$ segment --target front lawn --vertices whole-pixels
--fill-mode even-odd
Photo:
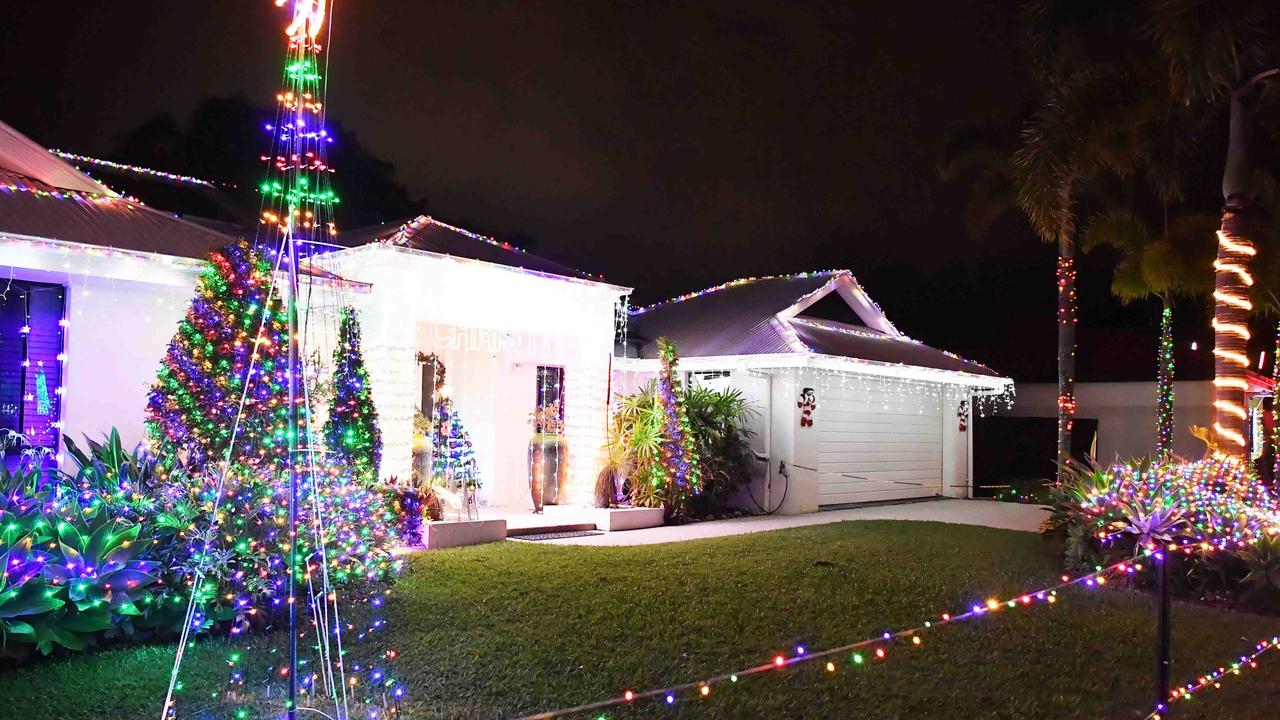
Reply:
[[[679,544],[628,548],[587,548],[507,543],[414,556],[390,604],[391,632],[400,655],[394,670],[410,689],[413,718],[494,718],[605,698],[623,690],[687,681],[761,662],[800,643],[816,649],[911,625],[993,595],[1001,596],[1053,583],[1059,565],[1033,534],[933,523],[870,520]],[[814,663],[716,688],[706,700],[683,696],[673,708],[647,703],[607,717],[824,718],[1142,718],[1152,697],[1154,614],[1151,598],[1123,590],[1067,591],[1058,605],[1023,608],[924,633],[922,647],[892,647],[888,659],[857,667],[839,657],[835,674]],[[111,652],[4,672],[0,680],[0,718],[143,718],[157,716],[174,648],[167,646]],[[1245,651],[1255,639],[1278,632],[1280,620],[1178,605],[1175,609],[1175,682],[1186,680]],[[1280,653],[1265,655],[1261,667],[1180,705],[1175,718],[1275,718],[1280,676]],[[194,709],[225,681],[224,644],[202,642],[188,655],[184,707]]]

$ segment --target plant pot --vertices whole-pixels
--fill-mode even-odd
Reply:
[[[530,490],[535,512],[541,512],[544,505],[557,505],[566,480],[568,467],[567,440],[561,435],[545,434],[541,433],[535,435],[529,444],[528,458]]]

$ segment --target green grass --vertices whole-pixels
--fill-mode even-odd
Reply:
[[[845,523],[681,544],[627,548],[584,548],[508,543],[413,556],[390,606],[393,637],[401,657],[393,667],[411,690],[413,718],[498,718],[598,699],[621,691],[689,680],[758,663],[799,643],[815,649],[918,623],[992,594],[1002,596],[1054,582],[1058,564],[1036,535],[956,525],[883,521]],[[1059,604],[1006,611],[968,624],[926,631],[922,647],[894,646],[888,659],[856,668],[843,657],[833,675],[814,663],[717,687],[706,701],[685,696],[673,709],[647,703],[608,717],[807,718],[1141,718],[1152,696],[1154,616],[1152,598],[1127,590],[1067,591]],[[115,651],[3,673],[0,679],[0,716],[18,718],[154,718],[173,651],[171,646]],[[1181,605],[1175,607],[1175,682],[1237,656],[1258,638],[1280,630],[1279,620]],[[1279,652],[1252,671],[1181,705],[1177,718],[1276,718],[1280,667]],[[225,680],[225,645],[206,641],[188,655],[186,709]]]

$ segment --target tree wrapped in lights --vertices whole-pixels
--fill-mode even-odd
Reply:
[[[190,451],[196,465],[224,460],[251,465],[282,466],[287,458],[289,433],[287,386],[290,374],[288,355],[288,317],[273,282],[273,267],[269,256],[242,239],[210,254],[198,281],[196,294],[169,345],[147,402],[147,423],[153,437]]]
[[[659,461],[652,470],[652,484],[664,490],[664,504],[669,515],[681,506],[686,495],[699,493],[701,486],[700,472],[688,418],[685,410],[681,384],[676,373],[678,359],[675,345],[668,338],[659,338],[657,342],[661,365],[656,384],[655,402],[662,416],[662,429],[663,439]]]
[[[341,310],[337,344],[334,353],[333,399],[324,428],[324,437],[332,459],[349,468],[358,481],[369,483],[376,481],[381,455],[382,443],[376,409],[372,401],[370,384],[362,353],[360,324],[355,309],[349,307]]]

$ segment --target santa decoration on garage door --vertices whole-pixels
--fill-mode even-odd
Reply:
[[[804,388],[801,393],[797,405],[801,411],[799,423],[801,427],[812,427],[814,423],[812,414],[816,408],[816,396],[813,388]]]
[[[957,410],[957,417],[959,421],[959,432],[966,432],[969,415],[969,404],[968,400],[961,400]]]

